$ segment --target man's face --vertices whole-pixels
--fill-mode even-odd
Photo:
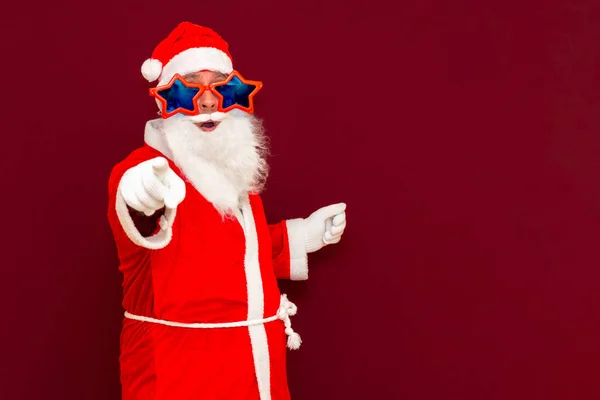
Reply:
[[[218,72],[205,70],[185,75],[184,78],[187,82],[200,84],[208,86],[208,85],[225,80],[227,76]],[[218,99],[211,91],[207,90],[198,98],[199,110],[201,114],[210,114],[217,111],[218,107]],[[211,120],[196,124],[203,132],[210,132],[216,129],[216,128],[220,122]]]

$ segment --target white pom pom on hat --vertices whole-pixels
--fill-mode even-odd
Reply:
[[[142,75],[150,82],[159,79],[158,85],[167,84],[176,73],[182,75],[203,70],[210,70],[227,74],[233,71],[232,57],[229,52],[227,43],[212,29],[193,24],[189,22],[181,22],[155,49],[151,58],[145,60],[141,68]]]
[[[141,71],[144,78],[150,82],[154,81],[159,78],[159,77],[162,72],[162,66],[163,68],[162,62],[156,59],[151,58],[144,61],[142,65]]]

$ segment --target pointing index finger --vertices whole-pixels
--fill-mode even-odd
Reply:
[[[162,180],[164,179],[165,175],[169,169],[169,165],[166,159],[159,157],[152,162],[152,167],[155,174]]]

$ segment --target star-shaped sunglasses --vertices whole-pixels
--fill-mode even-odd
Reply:
[[[149,89],[150,95],[161,101],[162,117],[166,119],[178,113],[182,113],[188,115],[197,115],[200,113],[198,100],[206,90],[211,91],[218,99],[218,111],[223,112],[227,112],[236,108],[252,114],[254,110],[253,98],[262,87],[262,82],[247,80],[243,78],[240,73],[234,70],[225,80],[208,85],[187,82],[181,75],[175,74],[168,84]]]

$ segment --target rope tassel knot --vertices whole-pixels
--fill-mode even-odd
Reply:
[[[302,341],[300,335],[292,329],[291,324],[291,318],[289,317],[296,315],[297,311],[297,306],[293,303],[288,300],[285,294],[281,298],[281,303],[280,307],[278,311],[278,318],[284,322],[285,330],[286,335],[288,336],[287,341],[287,347],[292,350],[296,350],[300,348]]]

